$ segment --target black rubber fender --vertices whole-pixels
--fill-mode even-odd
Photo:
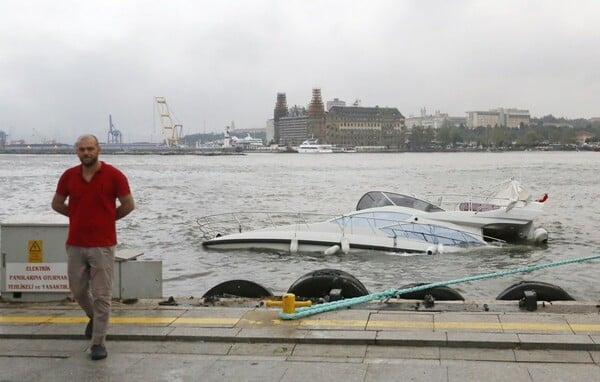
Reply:
[[[549,283],[536,281],[522,281],[512,285],[500,293],[496,298],[496,300],[521,300],[524,296],[524,291],[531,290],[536,292],[538,301],[571,301],[575,300],[572,296],[560,287]]]
[[[287,293],[292,293],[301,298],[310,299],[316,299],[327,296],[332,289],[340,289],[342,298],[351,298],[363,296],[369,294],[368,290],[359,280],[349,273],[341,270],[333,269],[320,269],[306,274],[297,279],[289,288]]]
[[[431,295],[435,300],[440,301],[464,301],[464,298],[459,292],[452,288],[447,286],[439,286],[435,287],[418,291],[400,294],[398,298],[409,299],[414,299],[423,300],[426,295]],[[426,285],[428,283],[411,283],[403,286],[398,289],[403,289],[410,288],[418,286]]]
[[[217,297],[230,296],[250,298],[258,298],[272,296],[274,295],[266,288],[261,285],[251,281],[245,280],[237,279],[223,282],[215,286],[209,290],[202,296],[204,299]]]

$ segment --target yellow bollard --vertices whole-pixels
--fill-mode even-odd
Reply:
[[[311,301],[295,301],[295,295],[291,293],[287,293],[282,296],[282,301],[274,301],[270,300],[266,302],[267,307],[278,306],[283,306],[283,313],[290,314],[295,313],[295,307],[307,307],[312,305]]]

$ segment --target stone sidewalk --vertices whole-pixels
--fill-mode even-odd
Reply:
[[[408,310],[401,304],[376,304],[326,313],[294,321],[283,321],[278,318],[279,310],[249,303],[205,307],[197,305],[159,306],[156,301],[144,301],[131,305],[114,303],[107,347],[110,355],[105,361],[89,360],[89,344],[82,334],[87,320],[73,303],[0,303],[0,381],[63,381],[67,380],[164,381],[182,380],[197,381],[390,381],[408,380],[425,381],[545,381],[600,380],[600,317],[598,305],[554,304],[534,312],[521,311],[510,304],[494,306],[449,304],[436,304],[435,310],[418,309]]]

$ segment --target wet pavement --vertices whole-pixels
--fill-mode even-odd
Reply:
[[[99,361],[90,361],[89,342],[83,334],[87,320],[75,303],[66,301],[51,303],[0,303],[0,381],[78,381],[82,380],[129,381],[380,381],[545,381],[600,380],[600,309],[597,303],[586,304],[569,302],[539,305],[536,311],[530,312],[519,308],[516,302],[446,302],[425,309],[419,302],[403,300],[371,303],[291,321],[279,320],[277,308],[267,308],[259,301],[234,300],[207,306],[193,300],[176,299],[177,305],[159,305],[159,300],[141,300],[133,304],[114,303],[107,345],[109,358]]]

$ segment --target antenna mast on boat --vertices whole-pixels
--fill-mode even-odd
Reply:
[[[167,147],[178,146],[180,143],[181,134],[183,127],[181,124],[175,124],[170,111],[165,97],[155,97],[155,102],[157,114],[158,114],[163,133],[164,138],[164,142]]]

